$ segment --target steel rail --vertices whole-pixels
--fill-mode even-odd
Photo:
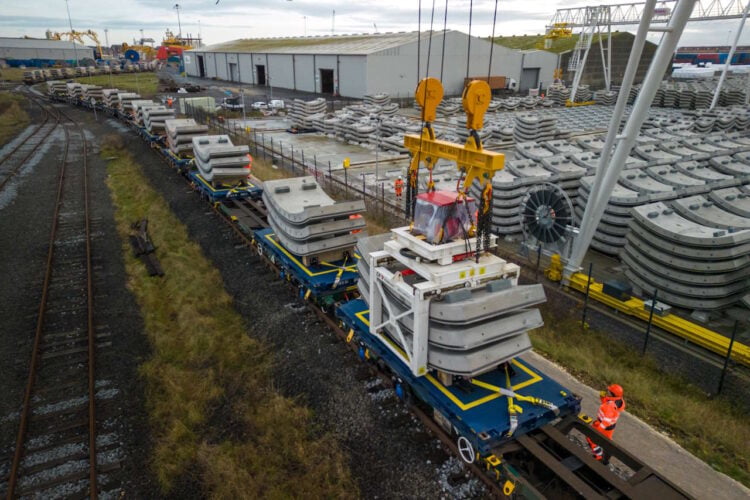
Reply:
[[[39,306],[28,379],[25,390],[14,454],[8,482],[7,498],[12,499],[15,495],[31,409],[31,403],[39,362],[39,352],[45,325],[45,316],[51,278],[54,265],[55,244],[61,207],[64,194],[64,184],[70,147],[70,131],[64,127],[65,133],[65,144],[60,163],[60,170],[52,224],[48,244],[45,274]],[[88,146],[83,127],[59,109],[55,118],[58,125],[63,116],[78,128],[81,134],[83,154],[82,162],[83,170],[84,210],[86,246],[87,290],[88,367],[89,459],[89,498],[97,499],[96,458],[95,382],[94,364],[95,346],[95,335],[93,323],[93,293],[92,260],[87,167]]]

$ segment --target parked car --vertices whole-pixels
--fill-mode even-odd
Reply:
[[[245,107],[242,102],[241,96],[232,96],[223,98],[220,105],[223,109],[230,110],[241,110]]]
[[[268,106],[266,102],[258,101],[251,104],[252,109],[259,110],[267,110]]]

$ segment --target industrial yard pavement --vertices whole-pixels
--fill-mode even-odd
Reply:
[[[614,441],[695,498],[750,499],[750,490],[738,482],[713,469],[707,464],[692,455],[668,437],[662,434],[641,420],[626,411],[619,419],[617,429],[614,435]],[[542,371],[583,398],[582,411],[589,415],[596,415],[599,405],[599,389],[585,385],[558,365],[533,352],[522,357]],[[625,399],[627,402],[627,387],[625,387]]]

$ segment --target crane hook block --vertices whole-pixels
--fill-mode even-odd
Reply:
[[[418,85],[415,94],[415,99],[422,109],[422,121],[430,123],[435,121],[437,108],[442,100],[444,93],[444,89],[441,82],[436,78],[428,77],[421,80]]]
[[[467,115],[466,127],[470,130],[480,130],[483,126],[483,117],[489,106],[491,99],[491,90],[489,84],[482,80],[473,80],[465,87],[462,99],[463,107]]]

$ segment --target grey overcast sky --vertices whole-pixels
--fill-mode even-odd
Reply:
[[[417,30],[419,0],[218,0],[178,0],[183,34],[201,35],[207,45],[239,38],[316,35],[355,33],[397,31]],[[74,29],[79,30],[91,29],[98,32],[101,42],[105,43],[104,29],[108,28],[109,43],[131,42],[142,33],[160,42],[167,27],[178,32],[177,11],[173,8],[176,0],[68,0]],[[0,36],[20,36],[43,37],[46,30],[69,31],[65,0],[0,0]],[[606,3],[626,3],[626,0],[613,1],[539,0],[499,0],[496,35],[541,34],[557,8]],[[729,44],[740,20],[709,22],[695,22],[688,25],[680,45],[704,45]],[[492,32],[492,16],[495,0],[474,0],[473,35],[486,36]],[[448,0],[448,28],[468,32],[469,0]],[[422,0],[422,30],[429,29],[432,0]],[[436,0],[434,28],[442,29],[445,0]],[[741,44],[750,44],[750,27],[742,33]],[[621,30],[635,30],[635,26],[617,28]]]

